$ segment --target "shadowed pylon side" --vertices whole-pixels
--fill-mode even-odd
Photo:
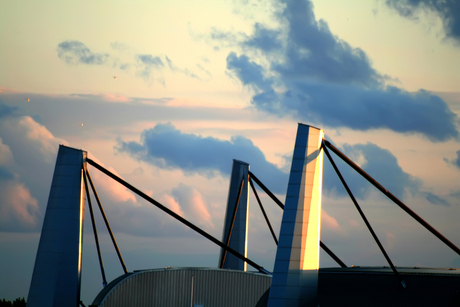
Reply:
[[[233,159],[228,198],[222,242],[226,243],[231,234],[228,246],[234,249],[241,254],[247,257],[248,233],[248,219],[249,197],[248,180],[249,164],[244,162]],[[219,265],[226,269],[232,269],[246,271],[248,264],[230,253],[226,253],[222,248],[219,259]],[[231,227],[233,216],[234,216],[235,206],[237,206],[233,226]],[[238,194],[240,193],[239,201],[237,204]]]
[[[283,214],[278,246],[268,304],[269,307],[298,306],[317,306],[317,294],[321,220],[321,202],[323,155],[321,148],[324,132],[320,129],[305,125],[299,123],[298,127],[287,192],[285,206]]]
[[[74,307],[78,306],[80,299],[81,269],[81,263],[85,196],[83,178],[83,167],[86,167],[87,152],[60,145],[53,177],[43,225],[27,302],[27,307]]]

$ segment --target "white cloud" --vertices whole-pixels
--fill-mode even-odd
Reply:
[[[160,198],[160,203],[161,203],[168,208],[174,212],[182,217],[184,217],[184,214],[178,202],[171,196],[167,194],[163,194]]]
[[[34,119],[29,116],[24,116],[20,117],[10,117],[0,123],[4,140],[8,141],[10,147],[18,147],[13,150],[15,158],[17,154],[17,150],[26,150],[30,153],[41,153],[42,158],[48,163],[54,162],[59,145],[59,144],[68,145],[66,140],[57,138],[44,126],[36,122]]]
[[[0,165],[8,165],[8,164],[13,162],[13,155],[8,145],[3,144],[2,138],[0,136]]]
[[[88,166],[88,171],[94,183],[96,191],[100,194],[100,190],[111,202],[124,202],[128,201],[134,204],[138,202],[137,201],[133,193],[119,183],[114,180],[106,175],[90,166]],[[89,155],[91,159],[111,172],[121,178],[121,177],[114,168],[110,167],[106,167],[96,158],[92,155]]]
[[[184,213],[184,217],[188,219],[194,223],[204,226],[214,228],[211,214],[209,213],[207,201],[199,190],[181,183],[178,187],[173,189],[172,192],[174,199],[180,206],[180,207]]]
[[[321,221],[322,227],[326,227],[330,229],[337,230],[341,229],[339,224],[335,218],[331,216],[323,209],[321,213]]]
[[[30,193],[29,189],[21,183],[14,180],[10,180],[8,181],[3,181],[0,187],[0,193],[2,196],[0,202],[0,230],[20,231],[27,229],[32,229],[38,224],[39,210],[38,202]]]

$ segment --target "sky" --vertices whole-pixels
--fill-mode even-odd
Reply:
[[[326,138],[458,247],[460,188],[460,88],[460,4],[455,2],[419,0],[283,1],[233,0],[201,1],[30,1],[6,1],[0,13],[0,273],[0,298],[27,297],[59,144],[85,150],[94,159],[164,205],[220,239],[222,232],[232,159],[248,162],[253,173],[284,203],[296,131],[298,122],[324,129]],[[89,166],[90,171],[128,270],[168,267],[217,267],[219,248]],[[335,160],[395,266],[460,267],[458,256],[337,158]],[[321,239],[346,265],[379,266],[387,264],[326,158],[324,166]],[[250,197],[248,258],[271,271],[277,249],[254,197]],[[88,306],[102,287],[91,223],[86,209],[82,277],[82,300]],[[124,273],[99,214],[95,213],[108,282]],[[278,234],[282,213],[280,208],[259,190],[266,212]],[[322,251],[320,267],[338,266]]]

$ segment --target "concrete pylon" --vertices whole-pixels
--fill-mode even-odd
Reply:
[[[226,243],[229,235],[231,223],[242,179],[244,178],[244,181],[236,214],[233,227],[230,238],[229,246],[247,258],[248,232],[248,220],[249,198],[248,180],[249,164],[244,162],[240,161],[234,159],[232,168],[225,221],[222,239],[222,242]],[[222,248],[219,260],[219,266],[222,262],[222,258],[226,255],[223,264],[223,268],[246,271],[247,267],[247,263],[241,260],[232,254],[227,252],[226,254]]]
[[[317,306],[317,289],[318,281],[321,210],[323,155],[321,148],[324,132],[320,129],[305,125],[299,123],[290,174],[275,263],[268,304],[269,307],[298,306]]]
[[[27,302],[27,307],[75,307],[79,305],[80,297],[81,271],[81,261],[83,237],[84,207],[85,200],[83,174],[83,167],[86,167],[87,152],[60,145],[53,177],[43,225]]]

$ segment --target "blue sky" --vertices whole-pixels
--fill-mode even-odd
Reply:
[[[58,146],[62,144],[88,151],[89,156],[216,237],[221,237],[232,158],[250,163],[252,172],[283,201],[298,121],[324,129],[326,138],[455,244],[458,231],[460,162],[459,124],[460,100],[460,56],[459,5],[433,1],[304,1],[173,1],[69,1],[64,3],[20,1],[8,2],[0,13],[0,139],[0,277],[0,298],[12,299],[27,295]],[[129,270],[174,266],[216,267],[219,249],[91,168],[89,168]],[[459,267],[459,256],[446,247],[342,163],[336,161],[396,266]],[[322,240],[348,265],[386,265],[384,260],[326,159],[323,189]],[[271,271],[276,249],[254,198],[250,199],[249,257]],[[88,215],[85,226],[82,298],[89,305],[102,286]],[[99,216],[99,229],[108,279],[116,278],[122,271]],[[262,200],[277,231],[283,213],[265,195]],[[325,254],[321,253],[321,267],[337,265]]]

